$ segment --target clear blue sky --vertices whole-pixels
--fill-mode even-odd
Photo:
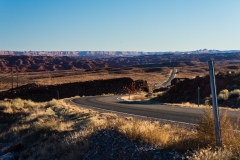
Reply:
[[[232,50],[240,50],[240,0],[142,0],[0,0],[0,50],[10,50],[27,51],[31,50],[38,51],[85,51],[89,50],[94,51],[185,51],[201,49],[205,48],[209,49]]]

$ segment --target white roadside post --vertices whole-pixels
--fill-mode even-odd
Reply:
[[[214,123],[216,138],[216,145],[219,147],[221,147],[221,135],[220,126],[219,113],[217,99],[216,88],[215,77],[215,73],[213,63],[214,63],[211,59],[209,62],[208,60],[209,68],[210,81],[211,87],[212,99],[213,111],[214,119]]]

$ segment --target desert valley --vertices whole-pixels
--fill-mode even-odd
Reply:
[[[238,128],[237,118],[229,117],[225,114],[221,115],[222,137],[225,148],[217,151],[212,150],[215,145],[213,122],[213,117],[210,109],[211,103],[211,91],[210,87],[208,61],[214,60],[219,108],[233,110],[238,114],[240,91],[240,52],[226,53],[208,53],[186,54],[165,53],[160,55],[119,56],[103,55],[89,56],[23,55],[5,52],[0,57],[0,98],[1,102],[0,109],[0,157],[14,157],[18,159],[50,159],[54,158],[65,159],[95,159],[100,155],[104,158],[110,157],[120,159],[127,157],[134,159],[160,159],[193,159],[202,158],[207,154],[214,154],[217,158],[223,154],[239,159],[239,136],[238,131],[230,134],[229,130]],[[115,96],[122,97],[127,96],[120,103],[140,105],[140,104],[165,105],[169,108],[179,106],[183,108],[197,108],[203,115],[199,114],[196,119],[185,125],[177,122],[164,121],[160,118],[145,118],[121,114],[117,112],[91,108],[86,105],[71,104],[69,100],[79,99],[92,101],[89,97],[96,96],[97,101],[101,102],[99,97],[108,97]],[[178,70],[169,86],[162,85],[169,77],[173,69]],[[197,107],[198,99],[198,86],[201,90],[199,102],[201,107]],[[130,149],[118,149],[126,146]],[[106,144],[113,144],[112,148]],[[227,140],[232,137],[231,141]],[[212,125],[211,127],[205,125]]]
[[[240,152],[240,23],[239,0],[227,1],[203,1],[155,0],[151,1],[141,0],[136,1],[128,0],[84,0],[0,0],[0,78],[0,160],[240,160]]]

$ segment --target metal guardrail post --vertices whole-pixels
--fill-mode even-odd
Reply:
[[[220,126],[219,113],[217,99],[216,88],[215,77],[215,73],[213,63],[215,62],[211,61],[208,61],[209,67],[210,82],[211,86],[212,99],[213,111],[214,119],[214,123],[216,138],[216,145],[219,147],[221,147],[221,135]]]

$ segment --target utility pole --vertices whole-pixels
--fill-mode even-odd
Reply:
[[[11,67],[11,73],[12,85],[12,90],[13,88],[13,67]]]
[[[198,87],[198,106],[199,108],[200,100],[200,87]]]
[[[50,75],[50,85],[53,85],[52,79],[52,75],[51,71],[49,71]]]
[[[18,67],[16,67],[17,80],[17,88],[18,86]]]
[[[208,60],[209,68],[210,81],[211,87],[212,99],[213,111],[214,119],[214,123],[216,138],[216,145],[219,147],[221,147],[221,135],[220,126],[219,113],[217,99],[216,88],[215,77],[215,73],[213,63],[214,63],[211,59],[209,62]]]

